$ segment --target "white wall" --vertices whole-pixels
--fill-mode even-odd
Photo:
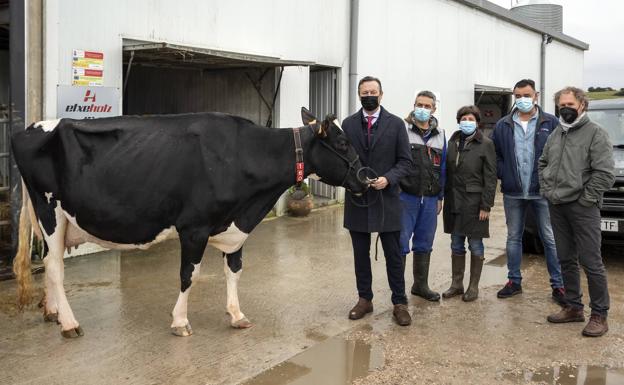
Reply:
[[[546,47],[546,77],[545,103],[546,107],[549,111],[554,112],[554,102],[553,100],[555,92],[567,86],[573,86],[583,88],[584,53],[581,51],[559,42],[554,41]]]
[[[82,49],[104,52],[104,86],[122,87],[122,38],[130,38],[160,41],[227,51],[279,57],[283,59],[309,61],[328,66],[341,67],[348,64],[349,42],[349,0],[273,0],[269,1],[191,0],[112,0],[100,2],[79,0],[47,0],[45,4],[45,97],[44,106],[46,119],[56,117],[56,84],[71,84],[71,49]]]
[[[437,114],[443,127],[450,131],[456,130],[455,113],[460,106],[474,103],[474,84],[511,88],[521,78],[533,78],[539,91],[541,35],[449,0],[361,0],[359,18],[360,22],[358,52],[358,79],[368,74],[381,78],[384,90],[383,105],[393,113],[403,117],[412,109],[415,91],[429,89],[440,94],[443,107]],[[548,47],[547,95],[551,95],[562,81],[582,85],[583,52],[553,41]],[[546,109],[552,111],[552,104],[546,103]]]
[[[303,125],[301,117],[301,106],[308,107],[309,99],[309,67],[301,67],[285,67],[281,82],[280,91],[276,100],[275,117],[275,126],[283,128],[292,127],[298,127]],[[276,205],[276,215],[283,215],[286,209],[284,196],[281,196]],[[294,183],[294,166],[293,164],[293,185]]]

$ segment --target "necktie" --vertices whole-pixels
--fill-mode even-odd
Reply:
[[[371,139],[371,131],[373,116],[367,116],[367,126],[368,140],[368,144],[370,147]]]

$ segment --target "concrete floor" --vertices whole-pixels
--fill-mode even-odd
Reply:
[[[481,299],[469,305],[455,300],[434,304],[412,297],[410,305],[415,323],[407,329],[393,326],[383,255],[373,264],[375,314],[353,323],[345,316],[357,298],[349,235],[342,227],[342,209],[334,207],[316,211],[306,218],[284,217],[264,222],[254,231],[245,244],[239,294],[241,309],[256,326],[246,330],[231,330],[225,310],[225,283],[221,254],[211,247],[205,253],[199,283],[194,285],[189,302],[189,318],[195,334],[184,339],[170,334],[170,313],[178,296],[179,247],[177,241],[168,241],[147,251],[108,252],[66,260],[65,278],[69,300],[86,336],[72,340],[62,338],[58,326],[43,322],[40,310],[33,307],[20,314],[14,309],[14,281],[0,282],[0,384],[238,384],[256,376],[274,384],[295,383],[264,372],[314,346],[343,346],[332,337],[360,340],[350,345],[351,353],[371,342],[379,353],[370,376],[357,380],[361,383],[497,383],[511,380],[505,375],[527,367],[551,367],[558,357],[570,357],[570,361],[624,367],[624,289],[624,251],[615,249],[606,257],[612,294],[611,330],[605,338],[590,341],[580,337],[581,323],[554,328],[545,324],[545,315],[557,307],[548,300],[550,293],[542,257],[526,256],[524,265],[525,293],[506,302],[495,299],[495,292],[506,279],[504,250],[506,229],[500,204],[492,213],[491,238],[487,240]],[[449,237],[438,229],[430,276],[431,288],[444,290],[450,282]],[[325,384],[351,382],[356,376],[333,377]],[[43,275],[35,276],[36,285],[41,291]],[[569,341],[580,351],[568,351]],[[525,353],[509,356],[509,349]],[[583,356],[583,346],[591,347]],[[540,351],[533,358],[531,350]]]

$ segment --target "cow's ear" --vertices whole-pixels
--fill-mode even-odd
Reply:
[[[317,118],[307,109],[305,107],[301,107],[301,113],[302,121],[304,125],[313,124],[316,122]]]

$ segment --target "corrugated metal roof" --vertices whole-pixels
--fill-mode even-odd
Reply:
[[[582,50],[589,50],[589,44],[559,32],[546,28],[542,25],[519,15],[513,13],[509,10],[486,0],[454,0],[456,2],[483,12],[525,28],[543,34],[547,34],[556,40]]]
[[[128,63],[131,52],[134,52],[133,63],[156,66],[177,67],[209,69],[240,68],[248,67],[303,66],[308,66],[314,64],[313,62],[302,61],[284,60],[278,57],[274,57],[223,51],[205,48],[186,46],[164,42],[155,42],[131,40],[126,40],[123,47],[124,55],[124,62]]]

